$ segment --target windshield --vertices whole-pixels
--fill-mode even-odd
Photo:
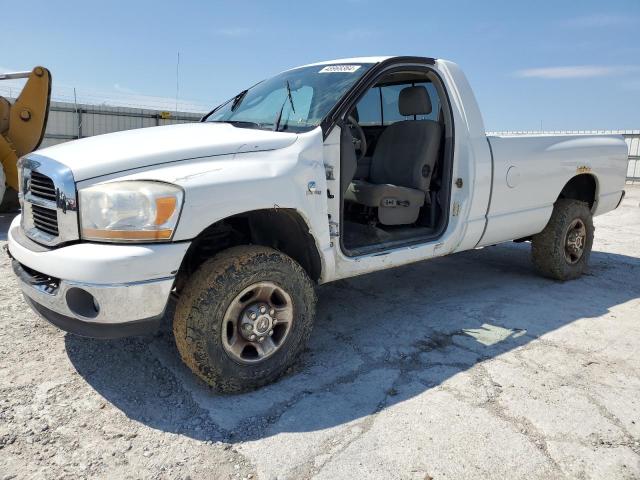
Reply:
[[[299,132],[308,131],[318,126],[331,109],[338,101],[373,64],[335,64],[304,67],[284,72],[260,83],[240,93],[217,108],[204,119],[208,122],[228,122],[240,127]]]

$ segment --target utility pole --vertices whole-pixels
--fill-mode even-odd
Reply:
[[[79,112],[77,102],[76,88],[74,86],[73,90],[74,94],[74,104],[77,121],[77,139],[80,139],[82,136],[82,127],[81,125],[82,121],[81,112]]]
[[[176,75],[176,95],[175,110],[176,118],[178,115],[178,108],[179,88],[179,74],[180,54],[178,50],[177,54]]]

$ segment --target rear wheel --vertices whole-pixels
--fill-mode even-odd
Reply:
[[[177,306],[173,326],[176,343],[182,359],[194,373],[218,391],[232,393],[251,390],[274,381],[288,369],[302,350],[311,331],[315,313],[316,296],[313,283],[301,266],[285,254],[269,248],[257,246],[244,246],[227,249],[203,264],[186,283]]]
[[[535,266],[541,274],[550,278],[563,281],[578,278],[587,270],[594,237],[594,230],[592,214],[587,203],[577,200],[561,199],[556,202],[551,218],[543,231],[532,238],[532,259]]]

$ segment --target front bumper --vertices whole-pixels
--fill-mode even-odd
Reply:
[[[87,337],[103,339],[109,339],[152,334],[158,330],[162,322],[162,316],[130,322],[122,323],[104,323],[89,322],[72,317],[63,315],[47,308],[43,305],[37,303],[29,297],[25,295],[25,300],[36,313],[53,325],[67,332],[77,335]]]
[[[12,263],[14,273],[18,276],[23,294],[32,308],[49,322],[66,331],[84,336],[103,338],[113,338],[150,333],[158,329],[174,282],[174,277],[164,279],[116,285],[98,285],[60,280],[30,271],[13,258]]]
[[[8,249],[14,271],[19,279],[22,291],[33,309],[51,323],[69,332],[92,337],[111,338],[143,334],[157,329],[168,302],[176,273],[189,244],[135,245],[77,244],[50,250],[32,243],[20,232],[19,217],[11,225],[8,235]],[[59,274],[70,271],[69,276]]]

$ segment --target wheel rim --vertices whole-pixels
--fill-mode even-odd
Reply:
[[[252,364],[261,362],[273,355],[281,348],[288,336],[293,323],[293,307],[290,295],[277,285],[271,282],[259,282],[246,288],[233,299],[225,314],[223,321],[222,336],[223,345],[227,354],[233,359],[241,363]]]
[[[565,238],[565,249],[564,247],[565,258],[569,264],[576,264],[583,256],[586,242],[586,227],[584,223],[581,219],[574,219],[567,231]]]

